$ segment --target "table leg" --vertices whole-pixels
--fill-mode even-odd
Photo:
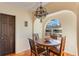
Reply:
[[[49,51],[48,47],[46,47],[47,53],[46,55],[49,56],[50,54],[49,55]]]

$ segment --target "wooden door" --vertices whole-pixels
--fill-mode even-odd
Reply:
[[[1,20],[0,25],[0,55],[5,55],[6,54],[15,52],[15,16],[8,15],[4,14],[1,14],[0,22]]]

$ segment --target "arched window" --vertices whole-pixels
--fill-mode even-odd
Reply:
[[[61,25],[59,19],[52,19],[47,25],[47,27],[53,27],[60,26]]]
[[[58,19],[53,19],[47,24],[46,29],[46,34],[49,35],[53,35],[54,34],[58,36],[61,35],[62,32],[60,20]]]

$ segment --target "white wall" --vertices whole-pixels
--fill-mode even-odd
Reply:
[[[32,37],[32,21],[30,15],[27,10],[24,10],[24,9],[13,6],[6,4],[1,4],[0,2],[0,13],[10,14],[11,15],[15,15],[16,17],[16,30],[15,28],[16,32],[15,37],[16,35],[15,39],[16,43],[15,44],[16,48],[15,46],[16,50],[16,53],[21,52],[25,50],[29,49],[29,44],[27,38]],[[24,25],[24,21],[28,21],[28,27],[25,27]]]
[[[55,13],[49,14],[44,20],[44,29],[45,31],[45,27],[52,19],[56,19],[56,18],[60,20],[61,24],[61,26],[63,30],[62,33],[63,31],[63,36],[66,36],[66,42],[65,51],[75,55],[77,55],[77,18],[76,16],[73,12],[69,11],[68,11],[64,10],[66,11],[62,11]]]
[[[40,22],[40,19],[36,19],[34,22],[34,33],[38,33],[39,35],[40,40],[42,37],[42,22]]]

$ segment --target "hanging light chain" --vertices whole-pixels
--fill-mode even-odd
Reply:
[[[38,19],[39,17],[41,22],[42,22],[42,18],[46,16],[47,14],[46,7],[45,9],[42,5],[42,2],[40,2],[40,6],[37,8],[35,12],[35,15]]]

